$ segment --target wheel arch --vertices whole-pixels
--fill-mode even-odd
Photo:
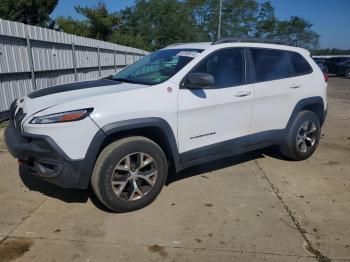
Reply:
[[[84,159],[84,165],[82,166],[80,178],[82,183],[88,185],[97,158],[101,151],[108,145],[116,140],[130,136],[142,136],[150,139],[159,145],[162,149],[171,165],[173,165],[177,171],[179,167],[179,156],[177,144],[173,131],[167,121],[161,118],[153,117],[149,118],[143,118],[119,121],[105,125],[96,134],[91,142]]]
[[[286,127],[287,131],[291,125],[293,120],[294,120],[298,113],[304,110],[310,111],[316,114],[318,117],[320,121],[321,126],[323,125],[325,121],[326,115],[325,107],[323,98],[319,96],[315,96],[315,97],[304,98],[297,103],[294,108],[291,115]]]

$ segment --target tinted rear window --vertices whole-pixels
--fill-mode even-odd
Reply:
[[[286,52],[280,50],[264,49],[251,49],[251,52],[255,71],[256,81],[258,82],[274,80],[284,78],[290,77],[290,69],[287,54]]]
[[[293,52],[288,52],[290,57],[290,59],[292,66],[294,75],[298,75],[307,74],[313,71],[311,67],[308,63],[300,54]]]

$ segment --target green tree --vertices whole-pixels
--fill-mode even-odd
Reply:
[[[219,0],[136,0],[135,6],[126,8],[117,12],[108,12],[106,6],[101,2],[95,7],[85,7],[77,6],[75,10],[86,18],[82,20],[77,20],[70,17],[59,17],[56,22],[60,29],[68,33],[109,41],[119,44],[132,46],[148,50],[155,50],[176,42],[186,42],[211,41],[217,39],[217,32],[219,16]],[[285,21],[280,21],[276,18],[273,7],[270,2],[259,3],[255,0],[223,0],[222,15],[222,37],[254,37],[270,39],[286,40],[296,45],[308,48],[315,48],[318,44],[319,35],[312,30],[313,25],[303,18],[295,16]]]
[[[271,3],[270,1],[263,3],[260,5],[259,12],[256,19],[255,36],[255,37],[260,38],[271,39],[275,38],[276,30],[277,23],[278,21],[275,15],[274,8]]]
[[[346,50],[347,49],[338,49],[334,48],[330,49],[331,48],[328,48],[324,49],[315,49],[311,51],[311,54],[314,55],[326,55],[324,56],[331,55],[350,55],[350,49]]]
[[[111,36],[110,37],[109,42],[115,43],[121,45],[129,46],[145,50],[149,50],[149,47],[145,42],[143,37],[139,35],[127,34],[124,33],[124,34],[119,30],[114,30]]]
[[[83,20],[77,20],[70,17],[59,17],[57,20],[57,24],[59,28],[65,32],[75,34],[82,36],[90,37],[101,40],[107,41],[112,34],[114,28],[118,27],[119,23],[119,18],[117,13],[109,13],[107,8],[105,4],[100,1],[96,7],[88,7],[76,6],[75,8],[76,12],[80,14],[86,18]]]
[[[223,3],[222,28],[222,32],[221,35],[224,37],[247,37],[252,36],[253,32],[256,22],[259,5],[256,0],[224,0]]]
[[[138,0],[134,7],[125,9],[120,12],[122,21],[120,29],[123,34],[140,35],[151,51],[176,42],[186,42],[198,39],[197,28],[195,21],[190,10],[186,9],[186,6],[184,2],[175,0]]]
[[[219,0],[188,0],[185,2],[187,10],[191,10],[192,15],[197,27],[199,41],[214,41],[217,37],[217,33],[219,14]]]
[[[58,27],[58,29],[70,34],[86,37],[95,37],[91,34],[89,24],[87,21],[82,21],[74,19],[70,16],[66,17],[60,16],[56,18],[55,23],[55,27]]]
[[[8,20],[20,22],[31,25],[46,26],[50,20],[50,15],[55,8],[59,0],[0,0],[0,18]]]
[[[284,40],[298,46],[310,49],[316,48],[319,44],[319,35],[315,32],[312,29],[313,24],[303,18],[296,16],[294,16],[289,19],[291,20],[283,21],[279,21],[277,24],[276,35],[279,39]]]

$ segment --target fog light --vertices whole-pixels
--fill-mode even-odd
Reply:
[[[55,164],[51,163],[46,163],[37,161],[33,161],[33,165],[32,168],[39,176],[44,177],[50,178],[51,177],[55,177],[59,175],[60,173],[60,169],[61,169],[60,165]]]

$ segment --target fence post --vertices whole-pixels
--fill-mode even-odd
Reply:
[[[133,62],[135,62],[135,53],[133,53]]]
[[[31,77],[33,90],[37,90],[36,82],[35,77],[34,65],[33,60],[31,45],[30,39],[28,34],[27,33],[26,38],[27,47],[28,59],[31,73]]]
[[[78,81],[77,70],[76,60],[75,47],[74,43],[72,43],[72,57],[73,61],[74,75],[74,80],[77,81]]]
[[[128,54],[126,50],[125,52],[125,58],[124,56],[125,60],[125,64],[124,64],[126,68],[127,66],[127,54]]]
[[[97,49],[98,55],[98,69],[99,77],[101,77],[101,65],[100,52],[100,48],[98,45]]]
[[[117,51],[113,50],[114,54],[114,68],[115,72],[117,72],[116,59],[116,52]]]

